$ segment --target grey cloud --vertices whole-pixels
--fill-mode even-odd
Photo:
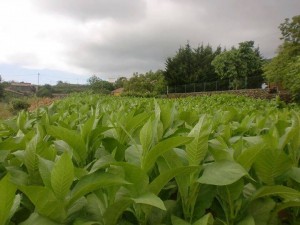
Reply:
[[[90,20],[100,20],[108,18],[115,18],[114,22],[107,25],[105,29],[96,27],[91,35],[105,38],[98,41],[79,37],[67,44],[66,62],[78,67],[83,68],[91,73],[106,74],[106,79],[110,76],[125,75],[129,76],[134,72],[145,72],[149,70],[163,69],[166,58],[173,55],[181,45],[185,45],[188,40],[194,48],[201,43],[205,44],[210,43],[215,49],[218,45],[229,48],[243,41],[252,40],[259,46],[262,54],[266,57],[272,57],[280,43],[280,33],[278,26],[287,17],[291,17],[299,14],[300,0],[254,0],[250,1],[234,0],[207,0],[203,1],[195,0],[148,0],[148,2],[140,0],[85,1],[59,0],[46,1],[34,0],[40,6],[48,10],[71,16],[76,19]],[[158,4],[166,4],[165,10],[160,11]],[[148,8],[156,5],[159,9]],[[129,19],[132,23],[127,23]]]
[[[108,0],[110,1],[102,0],[53,0],[33,0],[36,6],[41,8],[46,11],[54,13],[72,17],[72,18],[86,21],[87,20],[91,20],[107,18],[119,20],[135,20],[139,19],[144,16],[146,8],[146,2],[143,0]]]

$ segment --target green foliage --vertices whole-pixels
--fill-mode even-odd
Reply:
[[[61,81],[58,81],[57,84],[52,86],[53,94],[67,94],[80,92],[84,92],[89,90],[89,86],[85,84],[86,85],[80,84],[73,84]]]
[[[17,112],[23,110],[27,110],[30,106],[30,105],[27,101],[20,99],[14,99],[13,101],[12,99],[11,106],[13,112]]]
[[[228,95],[220,95],[172,100],[168,99],[124,98],[94,95],[75,95],[53,103],[51,106],[41,108],[32,113],[22,111],[14,118],[0,123],[0,224],[47,224],[51,225],[68,224],[136,224],[149,225],[164,224],[168,225],[179,224],[199,225],[294,224],[299,223],[300,181],[300,114],[297,106],[292,110],[288,108],[279,109],[275,103],[238,96]]]
[[[171,57],[166,60],[166,68],[164,74],[166,80],[168,85],[179,85],[184,84],[204,82],[213,81],[217,79],[217,76],[211,63],[215,57],[221,53],[221,49],[219,46],[214,52],[210,45],[204,46],[203,44],[196,49],[192,49],[188,42],[185,47],[180,47],[175,56]]]
[[[282,35],[281,39],[284,41],[282,45],[279,46],[278,54],[268,63],[264,67],[264,75],[269,81],[273,82],[282,83],[284,87],[288,90],[293,94],[295,98],[299,99],[300,83],[299,84],[300,58],[300,22],[300,15],[293,17],[291,22],[288,18],[279,27]]]
[[[2,78],[0,74],[0,99],[4,97],[4,86],[2,82]]]
[[[243,84],[239,83],[239,79],[254,76],[258,76],[262,74],[262,57],[260,56],[259,49],[254,47],[254,41],[247,41],[245,42],[239,43],[239,48],[237,49],[233,47],[231,50],[223,52],[219,55],[212,61],[212,65],[214,66],[215,70],[219,77],[223,79],[225,78],[229,78],[232,84],[232,88],[236,89],[239,87],[243,86]]]
[[[134,73],[132,77],[126,81],[124,83],[124,87],[125,91],[122,95],[128,96],[147,97],[153,97],[165,93],[166,89],[165,80],[164,81],[163,71],[159,70],[155,72],[150,71],[144,74],[142,74]]]
[[[120,88],[124,88],[125,83],[127,82],[127,78],[125,77],[119,77],[114,83],[114,88],[116,89]]]
[[[53,94],[53,90],[51,85],[48,84],[44,84],[46,85],[40,87],[37,92],[36,95],[39,97],[53,97],[52,94]]]
[[[110,94],[113,89],[114,89],[114,85],[111,83],[107,81],[105,81],[101,79],[95,75],[92,75],[88,80],[88,84],[89,84],[91,89],[94,93],[109,94]]]

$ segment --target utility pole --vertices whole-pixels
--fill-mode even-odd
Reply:
[[[36,74],[38,75],[38,80],[37,91],[38,93],[39,85],[39,79],[40,73]]]
[[[36,91],[35,95],[37,98],[38,89],[39,91],[39,79],[40,73],[37,74],[38,83],[36,87]]]

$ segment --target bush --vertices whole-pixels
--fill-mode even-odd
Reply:
[[[49,85],[47,84],[43,86],[38,90],[37,95],[39,97],[53,97],[52,93],[53,93],[52,87]]]
[[[0,99],[4,97],[4,85],[3,87],[2,83],[0,83]]]
[[[17,112],[23,110],[28,110],[28,109],[30,106],[31,105],[27,102],[23,100],[17,99],[16,99],[11,102],[12,106],[12,111]]]
[[[135,97],[150,98],[156,97],[159,96],[155,93],[147,92],[143,93],[139,92],[127,91],[128,92],[123,92],[121,95],[121,96],[126,97]]]

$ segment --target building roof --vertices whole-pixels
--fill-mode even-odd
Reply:
[[[19,82],[21,83],[17,82],[12,82],[11,85],[14,86],[26,86],[30,87],[33,85],[31,83]]]
[[[113,90],[112,93],[120,93],[124,91],[124,88],[120,88]]]

